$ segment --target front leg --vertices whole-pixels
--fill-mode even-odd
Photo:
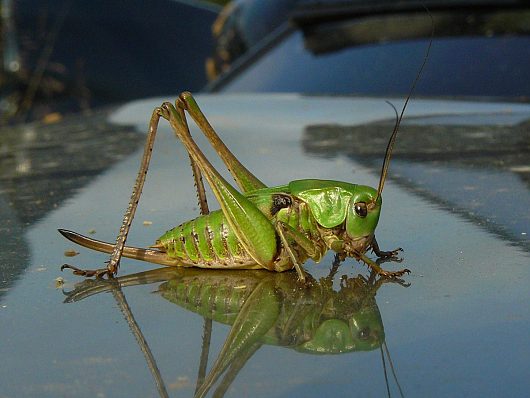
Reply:
[[[401,279],[398,278],[402,277],[404,274],[408,274],[412,271],[406,268],[398,271],[389,271],[385,270],[376,262],[372,260],[364,254],[358,253],[357,252],[356,257],[363,262],[380,276],[383,277],[393,279],[401,283]]]
[[[378,243],[375,237],[375,235],[372,242],[372,250],[376,256],[383,259],[398,260],[397,256],[399,252],[403,252],[403,249],[400,247],[394,250],[390,251],[384,251],[380,250]]]

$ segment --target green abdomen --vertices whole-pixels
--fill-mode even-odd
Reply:
[[[232,268],[247,267],[254,262],[238,241],[237,237],[228,223],[221,210],[218,210],[184,223],[168,231],[156,242],[162,244],[169,257],[182,260],[183,264],[211,268],[220,268],[227,267]]]
[[[263,268],[255,262],[241,244],[221,210],[218,210],[184,223],[166,232],[157,242],[157,247],[162,246],[169,257],[181,260],[183,265],[188,265],[206,268],[235,268],[256,269]],[[319,236],[317,224],[306,203],[289,195],[287,186],[267,188],[249,193],[247,197],[270,219],[273,226],[277,220],[289,225],[313,240],[318,240]],[[276,263],[287,267],[290,262],[280,244],[275,260]],[[301,252],[301,262],[306,260]]]

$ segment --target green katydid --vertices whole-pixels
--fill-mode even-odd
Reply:
[[[363,262],[382,277],[399,278],[410,270],[387,271],[365,254],[370,248],[381,259],[395,259],[399,249],[382,252],[374,235],[382,205],[382,193],[394,144],[406,107],[427,60],[431,44],[429,43],[424,60],[399,115],[388,143],[377,190],[367,186],[338,181],[309,179],[294,181],[277,187],[268,187],[243,166],[226,146],[210,124],[189,92],[182,93],[174,104],[167,102],[153,110],[142,161],[131,199],[115,244],[98,241],[67,230],[58,230],[67,238],[86,247],[112,254],[106,268],[85,271],[66,264],[60,269],[71,268],[76,275],[101,277],[105,275],[112,277],[116,274],[122,256],[170,266],[192,266],[204,268],[243,269],[266,269],[280,272],[296,268],[300,281],[305,281],[303,263],[310,259],[318,263],[329,249],[335,251],[341,260],[352,257]],[[151,248],[146,249],[124,246],[141,194],[149,165],[160,117],[168,121],[177,137],[184,145],[190,158],[197,191],[201,215],[170,230],[160,237]],[[208,160],[192,138],[187,123],[186,112],[190,115],[226,165],[241,192],[224,179]],[[220,209],[209,213],[202,177],[206,179],[220,205]]]
[[[334,355],[380,349],[386,383],[389,390],[384,352],[386,353],[397,387],[402,394],[385,341],[385,333],[381,316],[375,297],[378,290],[384,283],[395,281],[384,278],[377,278],[373,271],[368,279],[360,275],[354,278],[341,277],[339,290],[334,290],[333,281],[340,263],[335,260],[328,276],[317,281],[308,276],[311,282],[307,288],[297,289],[297,279],[294,273],[277,274],[255,270],[213,270],[206,272],[195,268],[169,267],[116,278],[112,280],[88,280],[76,286],[75,290],[68,292],[66,302],[79,301],[95,294],[112,291],[146,357],[159,390],[166,391],[155,359],[128,305],[122,288],[143,284],[161,283],[154,289],[159,295],[180,307],[205,317],[205,328],[195,398],[203,397],[222,376],[213,396],[223,396],[241,370],[255,353],[264,345],[273,345],[312,355]],[[212,327],[212,321],[231,326],[230,331],[215,361],[206,374]]]
[[[329,276],[318,281],[312,280],[307,289],[296,289],[296,276],[284,273],[280,275],[256,271],[245,273],[236,270],[223,277],[222,272],[202,273],[188,270],[160,285],[157,290],[164,298],[186,309],[218,322],[232,326],[230,332],[209,372],[198,386],[194,398],[203,397],[224,373],[223,378],[213,396],[224,396],[220,391],[226,391],[239,372],[262,345],[272,345],[292,349],[303,354],[322,355],[342,354],[380,349],[386,376],[383,348],[386,352],[391,366],[392,362],[385,341],[385,333],[380,313],[375,298],[378,289],[387,279],[357,277],[341,279],[338,292],[333,289],[333,268]],[[396,377],[397,386],[401,390]]]

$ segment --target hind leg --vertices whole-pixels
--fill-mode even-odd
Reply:
[[[129,203],[123,218],[122,224],[110,257],[107,267],[93,270],[85,270],[66,264],[61,267],[61,270],[68,269],[72,269],[74,274],[87,277],[95,277],[100,278],[106,275],[112,277],[117,273],[127,237],[137,208],[148,171],[160,118],[163,114],[161,107],[157,107],[153,112],[150,121],[144,150],[140,166]],[[201,214],[208,214],[209,212],[201,172],[193,158],[190,155],[191,166],[197,191],[198,202]],[[185,123],[185,131],[189,132]]]

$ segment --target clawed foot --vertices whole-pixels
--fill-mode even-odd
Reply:
[[[380,276],[393,279],[402,277],[405,274],[410,274],[411,271],[408,269],[402,269],[404,270],[395,271],[391,271],[381,270],[379,273]]]
[[[381,269],[378,273],[380,277],[388,279],[391,281],[396,282],[406,287],[410,286],[410,283],[405,282],[401,277],[406,274],[410,274],[412,272],[408,269],[404,269],[397,271],[389,271]]]
[[[372,249],[372,250],[377,257],[381,259],[385,259],[394,261],[398,261],[398,257],[399,252],[403,252],[403,249],[400,247],[394,250],[390,251],[384,251],[380,250],[379,245],[377,241],[374,236],[374,238],[371,245]]]
[[[105,275],[109,278],[111,278],[115,275],[108,268],[104,268],[93,270],[84,270],[68,264],[64,264],[61,268],[61,272],[65,269],[71,269],[74,275],[82,276],[87,278],[94,277],[98,279],[102,279]]]
[[[398,256],[399,252],[403,252],[403,250],[401,247],[391,251],[386,251],[374,250],[374,252],[377,256],[378,257],[382,259],[390,259],[399,260],[397,256]]]
[[[374,261],[379,265],[381,265],[388,262],[394,262],[399,263],[403,262],[403,258],[394,256],[392,257],[378,258]]]
[[[387,271],[378,266],[383,263],[388,261],[397,262],[401,262],[404,260],[397,255],[404,250],[400,247],[390,251],[384,251],[380,250],[377,242],[374,237],[372,248],[374,252],[378,258],[376,261],[378,267],[372,267],[381,277],[403,282],[400,278],[405,274],[410,274],[410,269],[405,269],[397,271]]]

